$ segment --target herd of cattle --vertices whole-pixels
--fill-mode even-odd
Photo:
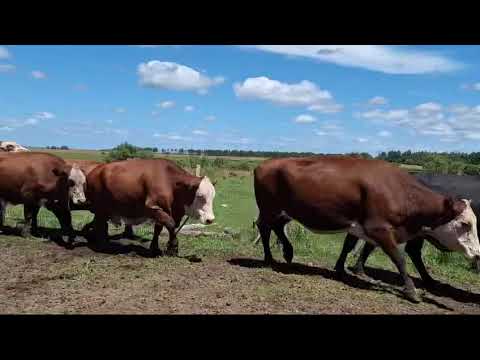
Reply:
[[[360,239],[366,241],[353,271],[361,274],[369,254],[379,246],[396,266],[404,281],[406,297],[415,302],[419,301],[413,282],[407,273],[405,259],[399,245],[405,244],[405,248],[426,284],[430,286],[436,284],[426,270],[421,257],[421,249],[425,239],[443,251],[459,251],[474,262],[480,262],[480,245],[478,237],[476,213],[480,210],[478,187],[480,179],[466,176],[414,176],[392,164],[378,160],[369,160],[345,156],[317,156],[306,158],[287,158],[266,160],[254,170],[254,191],[259,212],[256,222],[263,245],[265,263],[273,263],[269,242],[272,229],[282,246],[284,261],[291,263],[293,256],[293,248],[285,232],[285,225],[293,219],[317,233],[347,232],[343,248],[334,269],[342,275],[347,257]],[[25,221],[22,231],[23,237],[37,234],[37,217],[40,207],[45,206],[58,218],[63,235],[68,237],[68,244],[72,246],[75,239],[71,218],[71,210],[90,210],[94,215],[93,221],[84,228],[84,232],[94,229],[91,240],[99,247],[106,246],[108,241],[108,222],[125,225],[125,236],[132,237],[132,226],[149,221],[155,225],[150,249],[154,255],[162,255],[157,239],[164,226],[169,234],[166,254],[172,256],[178,255],[177,232],[185,216],[200,220],[204,225],[214,222],[213,202],[215,197],[215,187],[208,177],[195,177],[171,161],[163,159],[135,159],[105,163],[77,160],[64,160],[54,155],[19,149],[0,153],[0,224],[3,228],[6,204],[23,204]]]

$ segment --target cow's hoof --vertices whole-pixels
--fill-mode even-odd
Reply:
[[[419,303],[421,302],[421,298],[420,297],[417,293],[415,289],[404,289],[404,294],[407,299],[408,300],[414,303]]]
[[[283,256],[287,264],[291,264],[293,259],[293,249],[289,248],[288,248],[283,251]]]
[[[355,266],[351,268],[351,271],[355,274],[361,277],[365,277],[366,275],[363,267],[359,266]]]
[[[272,266],[275,262],[273,258],[271,257],[265,257],[264,262],[265,266]]]
[[[32,235],[30,230],[25,228],[22,228],[20,232],[20,236],[24,238],[30,238]]]
[[[159,249],[150,249],[151,255],[153,257],[158,257],[163,256],[163,252]]]
[[[169,247],[168,249],[167,247],[166,254],[168,256],[174,257],[178,256],[178,247]]]
[[[422,281],[426,289],[432,289],[430,290],[438,289],[440,285],[441,284],[437,281],[433,279],[429,280]]]

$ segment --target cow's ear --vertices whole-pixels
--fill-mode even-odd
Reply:
[[[460,200],[455,201],[451,200],[453,201],[452,209],[454,214],[454,218],[458,216],[465,210],[466,206],[465,202]]]
[[[63,177],[67,176],[67,172],[63,169],[54,168],[52,171],[54,175],[59,177]]]

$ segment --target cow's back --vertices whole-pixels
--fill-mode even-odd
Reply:
[[[38,191],[43,194],[47,194],[51,192],[55,192],[59,184],[60,178],[53,172],[62,173],[66,168],[66,163],[61,159],[56,156],[50,154],[33,152],[21,152],[19,153],[8,153],[0,154],[0,197],[10,202],[17,203],[22,202],[25,195],[24,191],[31,192]]]
[[[420,192],[425,190],[414,178],[405,171],[384,161],[363,159],[344,156],[318,156],[306,158],[288,158],[268,160],[255,169],[255,194],[260,212],[271,213],[282,210],[308,227],[327,228],[335,229],[345,227],[355,221],[360,221],[368,215],[375,216],[375,211],[390,218],[391,222],[397,222],[412,206],[408,192],[412,188],[420,187]]]
[[[175,180],[183,170],[179,168],[173,163],[167,160],[159,159],[148,160],[138,159],[131,160],[119,161],[106,164],[102,164],[93,169],[87,177],[87,181],[88,185],[87,189],[88,197],[94,204],[96,211],[106,211],[124,216],[129,216],[134,217],[141,213],[148,196],[153,194],[169,198],[173,198],[173,188]]]

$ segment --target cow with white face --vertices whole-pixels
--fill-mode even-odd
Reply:
[[[74,239],[74,234],[71,222],[71,215],[69,209],[70,198],[77,203],[85,201],[85,177],[77,167],[68,166],[60,157],[49,154],[37,152],[20,152],[16,153],[0,153],[0,226],[7,204],[24,204],[25,225],[22,230],[22,236],[28,236],[37,232],[37,215],[42,206],[53,212],[58,219],[64,234],[68,236],[71,243]]]
[[[85,175],[81,170],[78,165],[74,164],[71,169],[69,175],[68,179],[69,185],[69,197],[72,201],[74,205],[84,204],[86,201],[85,191],[86,187],[86,179]]]
[[[214,184],[210,180],[209,178],[205,176],[202,179],[195,194],[192,204],[185,206],[185,212],[187,216],[197,219],[203,224],[212,224],[215,218],[213,210],[213,201],[216,193],[215,192]]]
[[[108,234],[107,221],[122,221],[126,224],[139,224],[146,221],[151,221],[155,224],[153,237],[150,247],[153,255],[160,255],[158,240],[161,230],[165,227],[169,233],[169,239],[166,251],[167,255],[174,256],[178,254],[178,243],[176,235],[185,215],[199,220],[204,224],[211,224],[214,220],[213,203],[215,195],[214,185],[208,177],[200,177],[192,175],[171,161],[163,159],[133,159],[122,161],[118,161],[97,166],[87,175],[87,198],[91,205],[91,210],[95,215],[94,226],[97,245],[104,245]]]
[[[9,152],[29,152],[30,150],[20,145],[13,141],[1,141],[0,144],[0,151]]]
[[[461,199],[465,205],[465,208],[458,217],[449,222],[434,229],[425,229],[424,231],[425,235],[432,238],[439,243],[435,244],[449,251],[455,251],[463,253],[467,258],[471,260],[480,258],[480,245],[477,230],[477,219],[471,207],[471,200]]]

